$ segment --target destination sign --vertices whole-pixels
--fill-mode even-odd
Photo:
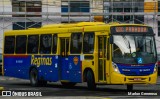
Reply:
[[[135,26],[131,26],[123,27],[125,26],[121,27],[115,27],[115,32],[146,32],[144,33],[148,32],[148,27],[144,27],[140,26],[142,27]]]

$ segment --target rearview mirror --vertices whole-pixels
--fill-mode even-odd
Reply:
[[[113,45],[113,36],[111,35],[109,39],[111,45],[112,43]]]

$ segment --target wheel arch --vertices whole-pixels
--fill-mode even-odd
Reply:
[[[90,68],[88,67],[84,69],[83,76],[83,82],[86,82],[87,80],[87,72],[89,71],[93,72],[92,73],[95,81],[95,76],[93,70]]]
[[[35,66],[31,66],[29,69],[29,76],[30,78],[30,73],[33,68],[34,68],[38,71],[37,67]]]

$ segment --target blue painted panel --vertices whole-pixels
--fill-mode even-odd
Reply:
[[[39,74],[39,79],[42,78],[48,81],[49,81],[68,80],[72,82],[81,82],[82,80],[81,65],[80,56],[78,55],[70,56],[66,57],[68,58],[59,56],[35,55],[31,56],[27,55],[12,55],[14,56],[10,56],[4,57],[4,67],[5,71],[4,75],[7,76],[15,77],[25,79],[29,79],[29,68],[32,66],[36,66],[38,70]]]
[[[70,73],[69,78],[69,80],[72,82],[82,82],[81,79],[82,77],[80,72],[76,70],[75,71],[73,70],[71,71],[70,71],[69,75]]]
[[[67,57],[61,57],[60,68],[60,74],[61,72],[60,76],[60,80],[69,80],[69,73],[68,64],[69,58]]]
[[[31,63],[31,66],[37,66],[37,68],[39,72],[39,79],[43,79],[49,81],[58,81],[58,61],[59,57],[57,56],[53,56],[47,55],[49,56],[45,55],[41,56],[42,55],[36,55],[34,56],[35,62]],[[36,61],[36,59],[39,59],[39,62]]]
[[[80,56],[79,55],[76,55],[72,56],[68,56],[67,58],[65,57],[61,57],[61,80],[68,80],[72,82],[82,82],[82,78],[81,74],[82,76],[81,69],[81,65]],[[78,62],[74,61],[75,56],[77,60],[78,58],[78,61],[76,61]]]
[[[82,77],[81,68],[82,70],[81,64],[80,55],[73,55],[69,56],[69,80],[73,82],[82,82]]]
[[[4,67],[5,71],[4,75],[7,76],[15,77],[19,78],[28,79],[29,77],[28,66],[30,65],[29,58],[28,56],[12,56],[10,57],[5,57],[4,60],[4,65],[5,63]]]
[[[69,70],[76,70],[80,71],[81,69],[81,65],[80,56],[78,55],[72,55],[74,56],[69,56]],[[78,63],[74,62],[74,57],[76,59],[77,58],[78,59],[77,62]]]
[[[120,72],[121,73],[125,75],[132,76],[143,76],[152,74],[154,70],[154,65],[156,64],[143,64],[143,67],[142,65],[140,66],[134,66],[123,64],[117,64],[118,67]]]
[[[43,77],[45,80],[52,81],[57,81],[58,79],[58,56],[48,56],[44,55],[44,56],[39,55],[29,56],[26,55],[25,57],[23,56],[19,56],[15,55],[17,56],[5,57],[4,60],[4,69],[6,70],[4,75],[7,76],[16,77],[18,78],[29,79],[29,68],[32,66],[36,66],[39,72],[39,78]]]

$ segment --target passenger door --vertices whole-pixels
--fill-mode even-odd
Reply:
[[[60,59],[60,65],[61,65],[59,70],[60,76],[60,80],[68,80],[69,78],[69,74],[68,65],[69,61],[68,57],[69,47],[69,38],[60,38],[60,55],[61,59],[60,57],[61,61]]]
[[[105,36],[98,36],[98,81],[101,82],[106,82],[106,45],[107,37]]]

